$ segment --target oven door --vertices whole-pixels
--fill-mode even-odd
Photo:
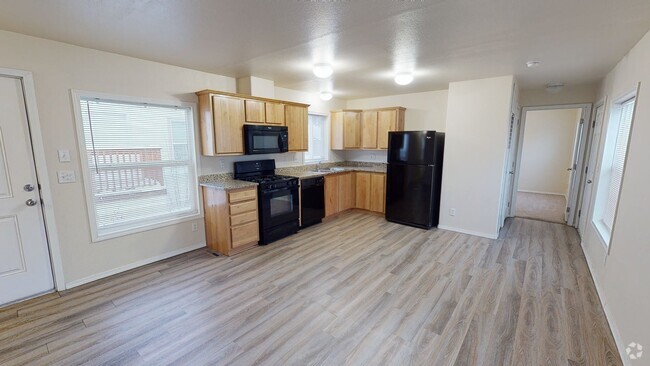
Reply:
[[[294,187],[288,188],[287,187],[279,189],[263,192],[260,204],[261,211],[260,216],[262,228],[270,228],[290,222],[297,222],[299,218],[299,208],[298,187]]]
[[[288,151],[288,132],[284,129],[274,128],[264,129],[245,126],[246,137],[245,142],[245,150],[246,154],[259,154],[280,153]]]

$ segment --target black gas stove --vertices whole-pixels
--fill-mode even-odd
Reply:
[[[260,245],[264,245],[297,232],[299,228],[299,217],[298,178],[279,175],[275,175],[275,161],[272,159],[240,162],[234,163],[234,178],[258,183],[258,203],[260,235]]]
[[[241,177],[235,179],[239,179],[254,182],[259,184],[262,190],[269,190],[281,188],[289,186],[298,186],[298,179],[294,177],[278,175],[264,175],[266,176],[252,177]]]

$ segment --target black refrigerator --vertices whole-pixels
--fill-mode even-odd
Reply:
[[[444,133],[432,131],[389,132],[386,198],[386,219],[389,221],[421,228],[427,229],[438,226],[439,215],[444,145]]]

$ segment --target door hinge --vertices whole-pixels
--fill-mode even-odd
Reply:
[[[580,123],[581,125],[584,124],[584,118],[581,118]]]
[[[570,211],[570,207],[567,207],[566,210],[567,213],[571,212]]]
[[[596,120],[593,120],[592,124],[592,128],[595,128]]]
[[[581,210],[579,210],[578,213],[578,218],[582,217],[581,216]]]
[[[588,173],[588,166],[586,166],[585,169],[585,174]]]

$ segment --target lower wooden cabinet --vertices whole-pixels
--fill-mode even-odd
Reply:
[[[327,217],[354,208],[381,213],[385,213],[385,183],[386,175],[383,173],[359,172],[345,172],[347,173],[325,175],[325,216]]]
[[[354,174],[353,172],[347,172],[345,173],[329,175],[325,176],[325,217],[330,216],[355,207]]]
[[[205,213],[206,243],[209,249],[214,252],[228,256],[235,254],[255,246],[259,240],[259,233],[257,191],[257,187],[246,188],[228,191],[206,187],[202,187]]]

